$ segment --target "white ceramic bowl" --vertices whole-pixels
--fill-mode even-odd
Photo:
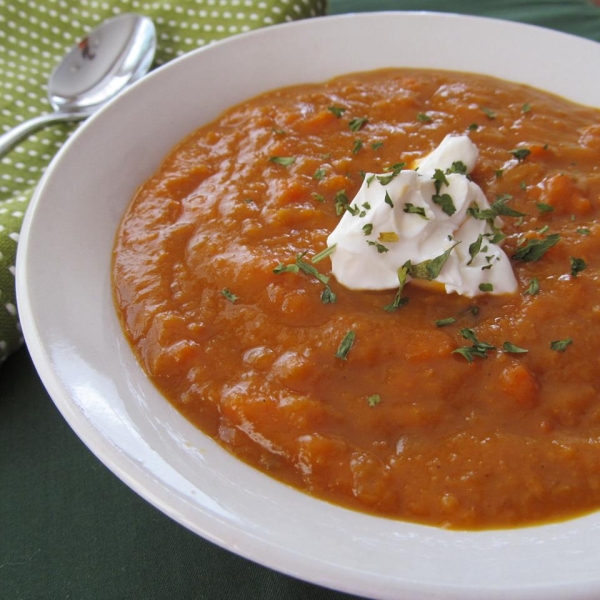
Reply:
[[[600,85],[591,70],[600,64],[600,44],[530,26],[472,17],[421,13],[378,13],[324,18],[272,27],[231,39],[184,56],[149,75],[88,121],[60,152],[42,180],[27,215],[19,247],[17,274],[19,308],[27,344],[45,386],[70,425],[101,461],[134,490],[172,518],[215,543],[269,567],[318,584],[377,599],[596,599],[600,597],[600,513],[548,526],[481,532],[458,532],[377,518],[349,511],[306,496],[244,465],[194,428],[162,398],[144,376],[121,332],[111,298],[111,254],[116,228],[136,187],[155,171],[162,158],[178,140],[231,105],[269,89],[301,82],[318,82],[343,73],[392,66],[439,68],[484,73],[542,88],[586,104],[600,106]]]

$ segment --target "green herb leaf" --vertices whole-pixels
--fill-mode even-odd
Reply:
[[[481,250],[483,239],[483,234],[479,234],[477,240],[469,245],[468,251],[471,258],[466,265],[468,266],[472,263],[474,258],[478,255]]]
[[[572,276],[575,277],[587,267],[586,262],[580,258],[570,257],[570,271]]]
[[[468,126],[468,130],[471,131],[476,131],[479,127],[480,126],[476,123],[472,123]]]
[[[380,243],[369,240],[367,240],[367,244],[376,248],[378,253],[385,253],[389,251],[389,249]]]
[[[444,185],[448,186],[449,184],[444,172],[440,169],[435,169],[434,174],[432,177],[435,186],[436,194],[440,194],[441,186]]]
[[[572,338],[568,338],[563,340],[557,340],[550,343],[550,348],[555,351],[560,352],[564,352],[567,348],[569,346],[573,344]]]
[[[327,172],[324,168],[320,168],[315,171],[313,178],[317,180],[321,180],[325,178]]]
[[[269,161],[286,167],[291,165],[295,162],[296,158],[297,157],[288,157],[274,156],[269,158]]]
[[[531,239],[522,247],[517,250],[513,256],[513,258],[521,260],[525,262],[531,262],[536,261],[543,257],[546,252],[560,241],[560,234],[551,234],[543,239]]]
[[[441,207],[442,211],[449,216],[452,216],[456,211],[455,205],[454,205],[452,197],[448,193],[439,195],[437,194],[432,196],[433,202]]]
[[[359,208],[352,206],[349,202],[347,195],[344,190],[341,190],[336,193],[334,200],[335,202],[336,214],[340,215],[347,211],[354,216],[358,215],[360,211]]]
[[[315,192],[314,191],[311,195],[313,198],[320,202],[324,202],[325,200],[324,196]]]
[[[523,113],[527,113],[530,112],[531,108],[530,104],[528,103],[524,103],[522,107],[522,111]]]
[[[418,113],[417,116],[417,120],[423,123],[429,123],[433,121],[433,120],[430,116],[425,113]]]
[[[327,109],[337,117],[340,118],[347,109],[342,107],[336,106],[328,106]]]
[[[487,107],[482,107],[481,109],[484,114],[489,118],[487,119],[493,120],[496,118],[496,114],[494,111]]]
[[[355,339],[355,333],[353,330],[349,330],[340,344],[336,352],[335,356],[343,360],[346,360],[348,354],[354,343]]]
[[[519,161],[521,161],[525,159],[531,152],[529,149],[525,148],[518,148],[508,151]]]
[[[306,274],[314,277],[322,283],[326,285],[329,281],[329,277],[320,273],[316,268],[309,263],[303,260],[302,255],[301,255],[296,258],[296,264],[300,270]]]
[[[508,342],[504,342],[503,346],[503,350],[508,353],[527,353],[528,351],[529,350],[519,347],[512,343],[507,341]]]
[[[371,148],[374,150],[376,150],[382,147],[383,147],[384,143],[380,141],[378,141],[371,144]]]
[[[311,260],[312,263],[315,264],[332,254],[335,249],[336,245],[337,244],[333,244],[333,245],[326,248],[320,252],[315,255]]]
[[[474,344],[470,347],[460,347],[453,351],[453,353],[458,353],[465,357],[469,363],[472,363],[474,357],[487,358],[487,352],[490,351],[497,350],[494,346],[485,342],[479,341],[475,333],[472,329],[466,328],[460,330],[461,336]]]
[[[228,289],[224,288],[221,292],[222,295],[228,300],[233,303],[234,303],[238,300],[238,296],[236,295]]]
[[[578,234],[587,236],[591,234],[591,230],[587,228],[578,228],[576,231]]]
[[[375,406],[381,402],[381,398],[379,394],[372,394],[367,398],[367,402],[370,407],[374,407]]]
[[[363,145],[363,141],[360,139],[356,139],[354,142],[352,152],[354,154],[356,154],[362,149]]]
[[[362,117],[364,118],[354,118],[349,122],[349,126],[352,131],[356,132],[363,128],[367,123],[369,119]]]
[[[285,265],[281,262],[278,266],[273,269],[273,272],[276,274],[286,273],[287,272],[298,273],[300,269],[299,268],[297,264],[291,264]]]
[[[393,312],[402,306],[404,306],[408,301],[408,297],[402,297],[402,292],[407,280],[409,267],[410,267],[410,261],[407,261],[403,266],[399,268],[397,272],[399,284],[399,288],[392,303],[383,307],[387,312]]]
[[[539,282],[537,278],[532,278],[527,289],[524,293],[524,294],[531,295],[536,295],[538,294],[540,289],[539,284]]]
[[[419,207],[415,206],[411,203],[406,203],[404,207],[403,212],[410,214],[415,214],[426,220],[430,220],[426,215],[425,209],[423,207]]]
[[[331,289],[327,284],[321,294],[321,300],[323,304],[335,303],[337,301],[337,297],[336,295]]]
[[[452,317],[448,317],[448,318],[437,320],[435,321],[435,325],[438,327],[445,327],[455,323],[456,322],[456,318]]]
[[[544,203],[537,203],[536,205],[540,211],[540,212],[545,213],[554,211],[554,207],[551,205]]]
[[[482,283],[478,286],[480,291],[485,292],[493,292],[493,284],[491,283]]]
[[[386,189],[385,195],[384,202],[390,206],[392,209],[394,206],[394,205],[390,196],[389,195],[388,191]]]
[[[450,168],[446,169],[446,174],[450,174],[455,173],[460,174],[467,175],[467,166],[461,161],[454,161],[451,166]]]
[[[369,223],[367,224],[365,224],[362,228],[363,231],[365,236],[367,236],[371,234],[373,229],[373,224]]]
[[[433,280],[438,277],[445,263],[448,259],[451,252],[460,242],[457,242],[443,253],[433,259],[423,261],[415,265],[408,262],[408,273],[411,277],[416,279]]]
[[[407,164],[403,162],[401,163],[397,163],[386,169],[386,171],[391,171],[391,175],[377,175],[377,178],[383,187],[384,186],[390,183],[402,170]]]

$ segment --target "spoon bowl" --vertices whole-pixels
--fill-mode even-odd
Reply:
[[[48,82],[48,98],[54,111],[34,118],[19,125],[0,137],[0,156],[16,143],[35,130],[52,123],[63,121],[75,121],[85,119],[129,85],[147,73],[153,61],[156,47],[156,34],[153,22],[147,17],[131,13],[126,13],[108,20],[91,32],[73,47],[53,71]]]

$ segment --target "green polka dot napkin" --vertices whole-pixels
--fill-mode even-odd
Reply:
[[[104,20],[126,12],[135,12],[152,18],[158,31],[155,67],[196,48],[238,33],[283,22],[325,14],[326,0],[174,0],[170,3],[135,0],[0,0],[0,132],[4,133],[22,121],[52,110],[46,95],[46,82],[56,64],[70,48]],[[53,125],[38,131],[0,158],[0,363],[22,343],[15,294],[15,258],[21,224],[31,196],[39,179],[56,152],[78,125],[73,123]]]

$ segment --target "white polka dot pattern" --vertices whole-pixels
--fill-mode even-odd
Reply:
[[[265,26],[325,14],[326,0],[179,0],[155,2],[136,0],[0,0],[0,131],[4,132],[32,117],[52,110],[46,95],[46,81],[53,68],[71,46],[104,20],[125,12],[136,12],[151,17],[156,25],[158,40],[155,67],[189,51],[232,35]],[[57,124],[36,132],[0,159],[0,363],[22,343],[15,296],[15,256],[22,219],[35,186],[53,156],[77,125],[73,124]]]

